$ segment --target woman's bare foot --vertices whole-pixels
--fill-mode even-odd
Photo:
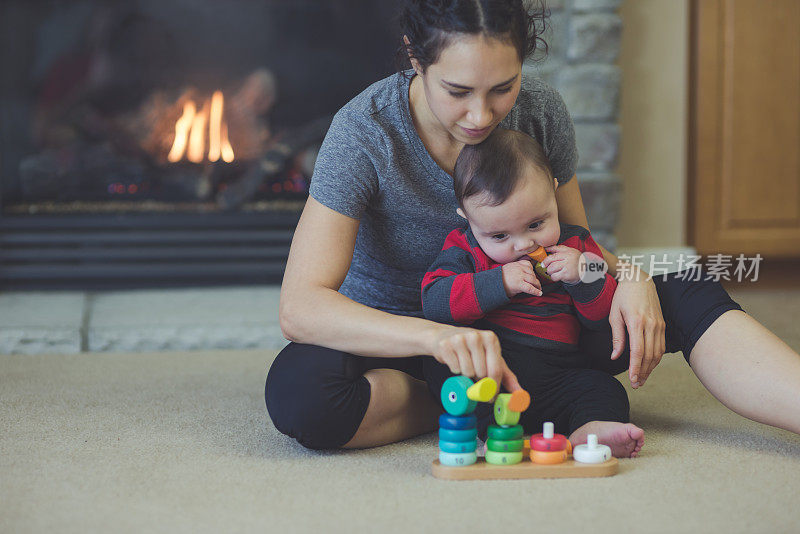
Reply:
[[[596,434],[599,443],[610,446],[613,457],[623,458],[636,457],[644,444],[644,430],[632,424],[608,421],[593,421],[585,424],[576,430],[569,436],[569,440],[573,446],[586,443],[590,434]]]

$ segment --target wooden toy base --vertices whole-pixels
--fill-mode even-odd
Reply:
[[[577,462],[571,458],[560,464],[548,465],[535,464],[525,455],[523,461],[517,464],[505,466],[488,464],[483,457],[479,457],[476,463],[468,466],[454,467],[441,465],[438,459],[434,460],[432,464],[432,473],[437,478],[449,480],[504,479],[597,477],[612,476],[618,472],[618,458],[613,458],[601,464],[589,464]]]

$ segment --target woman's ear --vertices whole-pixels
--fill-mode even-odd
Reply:
[[[410,41],[407,35],[403,35],[403,41],[406,47],[407,53],[412,67],[417,75],[422,75],[422,70],[421,66],[416,58],[412,57],[410,46]]]
[[[457,208],[457,214],[461,217],[465,219],[467,219],[466,215],[465,214],[461,208]]]

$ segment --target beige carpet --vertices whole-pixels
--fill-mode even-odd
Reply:
[[[531,532],[800,532],[800,436],[749,421],[730,412],[708,394],[679,355],[667,356],[643,389],[631,391],[632,420],[646,430],[645,446],[639,458],[620,461],[620,473],[610,478],[512,481],[446,482],[431,477],[430,464],[437,452],[434,434],[394,445],[363,451],[318,453],[305,450],[273,429],[264,409],[263,380],[273,353],[231,352],[143,354],[87,354],[72,356],[0,356],[0,532],[482,532],[522,531]],[[800,313],[800,294],[779,291],[738,295],[746,309],[800,349],[794,322]]]

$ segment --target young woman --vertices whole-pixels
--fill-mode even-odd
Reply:
[[[435,395],[443,377],[427,371],[433,359],[451,372],[476,377],[491,376],[511,391],[521,386],[504,361],[495,333],[431,322],[421,318],[420,281],[450,231],[460,225],[450,174],[462,146],[481,142],[497,126],[525,131],[543,146],[559,185],[556,196],[560,221],[589,228],[578,185],[574,129],[560,95],[538,79],[522,79],[522,61],[541,44],[542,12],[530,16],[520,0],[411,0],[403,12],[404,45],[413,68],[376,82],[338,111],[319,154],[307,202],[296,230],[283,282],[280,306],[281,329],[291,342],[275,359],[268,375],[265,394],[268,411],[277,429],[310,448],[367,447],[390,443],[435,430],[441,408]],[[610,274],[628,273],[618,281],[606,334],[582,333],[581,347],[593,354],[598,369],[614,374],[627,369],[633,388],[643,385],[665,352],[681,352],[704,386],[727,407],[750,419],[800,433],[800,356],[733,302],[719,283],[683,281],[675,275],[651,280],[603,249]],[[619,456],[634,456],[641,446],[644,432],[626,421],[592,421],[568,432],[573,443],[583,443],[590,432],[613,444]]]

